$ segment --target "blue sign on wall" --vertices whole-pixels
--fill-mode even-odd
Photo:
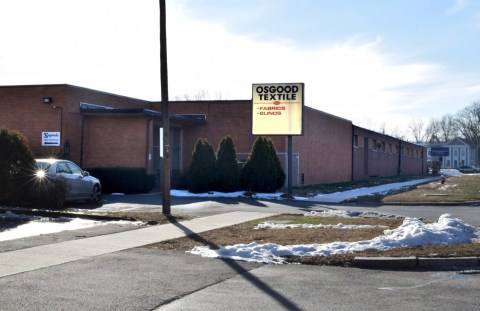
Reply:
[[[430,155],[433,156],[449,156],[449,148],[447,147],[432,147],[430,151]]]

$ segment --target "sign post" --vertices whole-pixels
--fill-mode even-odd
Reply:
[[[252,89],[252,135],[286,135],[288,140],[288,158],[287,162],[288,176],[287,181],[288,193],[292,194],[292,136],[298,136],[303,135],[303,118],[304,96],[304,83],[279,83],[275,84],[253,84]]]
[[[170,189],[171,185],[170,180],[170,148],[169,144],[170,140],[169,104],[168,97],[168,80],[167,57],[166,19],[166,7],[165,0],[159,0],[160,12],[160,69],[161,87],[162,109],[163,142],[163,175],[162,198],[162,213],[165,215],[171,215],[171,202]]]

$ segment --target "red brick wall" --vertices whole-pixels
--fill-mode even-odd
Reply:
[[[41,145],[41,133],[45,131],[60,132],[61,114],[63,117],[62,144],[68,141],[71,147],[71,159],[75,162],[80,163],[80,150],[82,117],[79,108],[80,102],[102,105],[119,108],[149,108],[149,102],[131,98],[64,84],[59,85],[8,86],[0,86],[0,126],[18,130],[24,134],[37,157],[43,157],[61,153],[62,147],[45,147]],[[42,97],[52,97],[52,104],[43,104]],[[63,110],[52,108],[59,105]],[[146,158],[142,154],[142,159]],[[144,167],[145,163],[140,166]]]
[[[149,136],[146,132],[150,130],[150,123],[147,118],[143,117],[122,116],[114,117],[110,116],[106,117],[88,116],[85,120],[84,144],[83,157],[83,166],[87,168],[98,167],[140,167],[147,168],[147,140]]]
[[[300,153],[300,174],[304,174],[306,184],[310,184],[351,180],[351,161],[352,153],[351,148],[352,126],[350,121],[340,118],[306,107],[305,111],[304,136],[293,136],[293,153]],[[216,149],[221,139],[229,134],[234,140],[237,153],[249,153],[256,137],[251,135],[251,114],[252,104],[250,100],[242,101],[213,101],[191,102],[172,102],[169,107],[172,113],[180,113],[203,114],[207,115],[207,124],[200,126],[184,127],[183,142],[184,152],[183,163],[184,173],[191,163],[191,157],[196,141],[200,138],[206,138]],[[278,153],[287,153],[287,136],[271,136]],[[300,176],[293,176],[294,179]]]
[[[222,138],[229,135],[233,138],[237,153],[250,153],[254,141],[256,137],[251,134],[251,115],[252,104],[251,100],[238,100],[236,101],[219,101],[171,102],[169,108],[172,114],[203,114],[207,115],[206,125],[185,127],[183,133],[183,146],[184,150],[183,163],[184,172],[188,168],[191,162],[191,156],[198,138],[206,138],[213,146],[216,151],[217,147]],[[284,136],[271,137],[278,152],[286,152],[286,145]],[[161,105],[157,103],[154,109],[161,110]]]
[[[304,176],[304,184],[310,184],[332,183],[351,180],[351,171],[352,153],[351,149],[352,125],[350,121],[309,108],[305,106],[304,115],[304,136],[293,136],[293,152],[299,152],[300,168],[299,174]]]
[[[367,179],[373,177],[382,177],[399,175],[410,175],[427,173],[426,149],[421,146],[410,143],[385,135],[354,126],[354,134],[358,139],[358,146],[354,148],[354,170],[353,179],[358,180]],[[365,151],[364,144],[364,138],[368,139],[368,147]],[[400,146],[403,150],[403,156],[400,156]],[[376,141],[377,147],[374,146],[374,141]]]
[[[33,151],[38,155],[51,155],[57,153],[61,147],[42,147],[42,132],[60,132],[61,110],[52,108],[53,105],[62,106],[65,101],[66,95],[66,88],[63,86],[14,86],[10,87],[0,87],[0,126],[18,130],[26,136]],[[64,116],[63,125],[64,131],[62,141],[64,141],[70,132],[66,120],[67,111],[63,111]],[[51,97],[53,100],[52,104],[44,104],[42,101],[43,97]]]

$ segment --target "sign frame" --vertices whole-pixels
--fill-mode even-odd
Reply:
[[[435,157],[439,156],[442,157],[446,157],[450,156],[449,152],[449,148],[447,147],[431,147],[430,150],[430,156]]]
[[[60,146],[61,144],[61,132],[42,132],[42,146]]]
[[[254,83],[252,87],[252,135],[264,136],[262,135],[302,136],[304,130],[303,126],[304,116],[304,96],[305,88],[304,83]]]

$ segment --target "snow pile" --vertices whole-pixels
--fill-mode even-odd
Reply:
[[[439,174],[447,176],[459,176],[464,174],[459,171],[460,170],[454,169],[441,169],[439,172]]]
[[[0,228],[3,222],[7,227],[11,226],[12,228],[0,232],[0,241],[3,241],[44,234],[55,233],[63,231],[80,229],[109,224],[113,223],[118,224],[123,224],[144,225],[144,222],[120,221],[99,221],[77,218],[60,217],[56,218],[24,215],[16,214],[8,211],[4,214],[0,215]]]
[[[429,178],[413,180],[404,182],[393,183],[370,187],[359,188],[346,191],[342,192],[338,192],[330,194],[320,194],[309,198],[309,201],[313,201],[335,203],[339,203],[348,200],[354,199],[358,197],[376,194],[383,194],[387,193],[391,191],[410,187],[419,184],[430,182],[439,178],[433,177],[434,178]]]
[[[318,202],[340,203],[340,202],[356,198],[360,196],[372,195],[378,193],[387,193],[390,191],[404,188],[423,183],[426,183],[438,179],[437,177],[420,179],[377,186],[372,187],[360,188],[342,192],[338,192],[330,194],[321,194],[311,197],[294,197],[295,200],[300,200]],[[219,197],[228,198],[228,197],[232,198],[245,197],[245,191],[240,191],[228,193],[211,191],[211,192],[196,194],[190,192],[186,190],[171,190],[171,196],[180,197],[191,197],[212,198]],[[283,193],[255,193],[252,197],[256,199],[283,199],[282,197]]]
[[[304,216],[319,217],[356,217],[360,216],[362,212],[352,211],[332,210],[324,210],[322,211],[311,211],[307,213],[304,214]]]
[[[171,196],[180,197],[188,197],[211,198],[231,198],[248,197],[245,195],[245,191],[227,192],[221,192],[211,191],[204,193],[192,193],[186,190],[171,190],[170,192]],[[282,196],[285,194],[278,192],[276,193],[255,193],[250,197],[257,199],[284,199]],[[294,197],[295,200],[306,200],[306,198],[300,197]]]
[[[269,222],[265,222],[257,225],[254,229],[255,230],[279,229],[341,229],[345,230],[350,229],[362,229],[383,228],[388,228],[388,226],[374,225],[347,225],[340,223],[336,225],[309,224],[280,224]]]
[[[244,191],[231,192],[227,193],[221,192],[216,192],[212,191],[204,193],[192,193],[186,190],[173,190],[173,188],[170,192],[171,196],[180,197],[198,197],[203,198],[208,197],[206,198],[213,197],[211,198],[218,197],[229,197],[234,198],[243,196],[244,192]]]
[[[371,217],[378,218],[399,218],[403,219],[404,217],[396,215],[390,214],[385,214],[369,211],[352,211],[332,210],[325,210],[321,211],[311,211],[304,214],[304,216],[311,217],[343,217],[348,218],[352,217],[373,218]]]
[[[326,256],[336,254],[343,254],[358,251],[364,251],[368,249],[387,250],[401,247],[427,245],[430,244],[451,244],[468,243],[479,237],[479,233],[477,228],[463,223],[461,220],[454,218],[449,214],[445,214],[440,217],[436,223],[426,224],[415,218],[406,218],[401,226],[393,230],[385,230],[383,235],[370,240],[355,242],[336,242],[323,244],[290,245],[284,246],[272,243],[260,244],[254,242],[247,244],[240,244],[223,247],[217,250],[213,250],[206,246],[196,247],[189,251],[190,253],[213,258],[224,258],[254,262],[280,264],[285,262],[283,257],[288,256]]]

